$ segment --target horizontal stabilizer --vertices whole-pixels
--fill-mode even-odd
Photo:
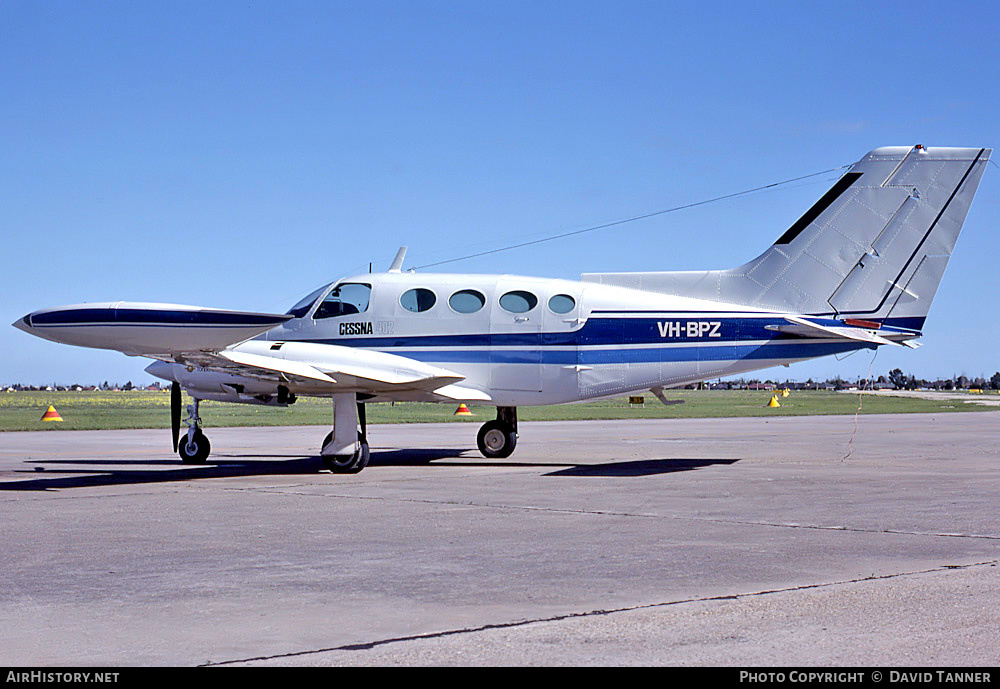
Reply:
[[[788,326],[764,326],[768,329],[809,338],[827,338],[831,337],[872,343],[880,345],[891,344],[899,344],[879,334],[876,330],[847,326],[835,326],[823,325],[803,318],[792,316],[787,316],[784,318],[792,324]]]

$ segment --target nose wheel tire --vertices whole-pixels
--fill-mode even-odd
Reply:
[[[210,454],[211,448],[210,444],[206,436],[200,431],[196,431],[190,439],[187,434],[181,435],[178,445],[178,453],[182,461],[187,464],[201,464],[205,462]]]
[[[487,458],[505,458],[511,455],[516,447],[517,435],[512,426],[502,421],[497,420],[485,423],[481,428],[477,437],[477,441],[480,452]]]
[[[370,458],[370,450],[369,445],[359,432],[359,440],[358,449],[355,453],[347,455],[321,455],[322,462],[324,467],[334,473],[358,473],[367,466]],[[334,439],[332,430],[323,441],[323,448]]]

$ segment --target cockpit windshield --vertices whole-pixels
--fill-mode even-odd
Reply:
[[[286,314],[292,315],[296,318],[302,318],[307,314],[315,301],[329,286],[328,284],[314,291],[295,304]]]
[[[368,310],[370,298],[371,286],[363,283],[340,283],[325,297],[313,316],[314,320],[362,313]]]

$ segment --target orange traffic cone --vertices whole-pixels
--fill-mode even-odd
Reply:
[[[63,419],[51,404],[41,417],[40,421],[47,422],[63,422]]]
[[[458,416],[471,416],[473,415],[469,409],[466,404],[462,403],[456,410],[453,415]]]

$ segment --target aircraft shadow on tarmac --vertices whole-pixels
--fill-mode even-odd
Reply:
[[[607,477],[638,477],[696,470],[715,465],[731,465],[740,459],[673,459],[656,459],[606,463],[590,465],[576,465],[545,475],[552,476]]]
[[[175,460],[164,459],[126,460],[37,460],[29,462],[33,468],[17,472],[36,477],[0,482],[0,491],[40,491],[122,485],[149,484],[219,478],[276,476],[316,475],[320,465],[319,456],[285,455],[286,459],[273,459],[274,455],[216,455],[203,465],[181,465]],[[739,459],[659,459],[589,464],[502,461],[484,462],[477,455],[466,457],[468,450],[442,449],[393,449],[372,453],[369,466],[414,466],[522,468],[557,469],[542,475],[552,477],[639,477],[695,470],[714,465],[730,465]],[[143,466],[172,467],[176,468],[144,469]],[[46,470],[51,470],[56,476],[45,476]]]
[[[695,470],[714,465],[727,465],[735,463],[740,459],[688,459],[677,458],[611,462],[596,464],[563,463],[555,462],[522,462],[505,460],[485,461],[475,453],[466,458],[466,450],[417,449],[402,449],[378,452],[372,454],[369,466],[401,466],[429,464],[442,467],[451,466],[558,469],[544,475],[549,476],[606,477],[636,477]],[[448,459],[453,461],[437,461]]]

